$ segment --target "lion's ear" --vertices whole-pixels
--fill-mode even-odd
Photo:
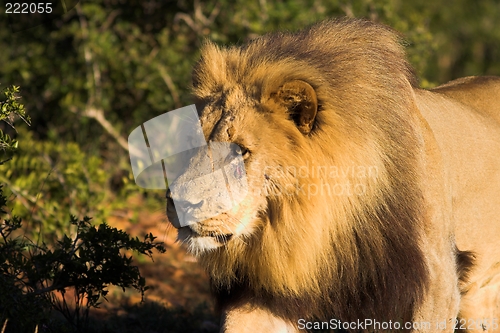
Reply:
[[[270,96],[279,104],[286,108],[300,131],[304,134],[308,134],[312,129],[317,112],[318,104],[316,93],[312,86],[306,82],[301,80],[295,80],[286,83],[278,89],[279,90]]]

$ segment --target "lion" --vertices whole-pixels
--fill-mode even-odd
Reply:
[[[203,134],[207,142],[233,142],[243,159],[249,190],[247,195],[229,210],[212,217],[203,215],[205,189],[199,187],[179,184],[196,173],[196,163],[192,162],[170,186],[167,195],[167,217],[178,230],[178,240],[184,242],[207,272],[221,317],[221,332],[296,332],[315,329],[373,332],[405,331],[410,332],[499,331],[500,299],[500,105],[500,77],[467,77],[430,90],[420,89],[414,72],[406,59],[401,36],[387,26],[360,19],[330,19],[296,32],[275,32],[254,39],[241,46],[220,47],[206,41],[193,72],[193,91]],[[180,225],[173,200],[184,202],[197,221],[185,226]]]

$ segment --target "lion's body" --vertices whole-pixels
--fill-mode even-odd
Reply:
[[[417,106],[428,123],[436,140],[442,160],[442,168],[445,174],[446,187],[444,195],[449,202],[448,217],[451,221],[453,233],[457,247],[463,251],[470,251],[475,254],[475,260],[468,279],[469,283],[464,285],[465,294],[460,301],[460,311],[462,316],[475,321],[479,318],[491,319],[500,318],[500,160],[500,104],[497,99],[500,94],[500,78],[470,78],[459,80],[437,88],[432,92],[420,91],[417,95]],[[462,83],[467,80],[471,81],[469,86]]]
[[[206,45],[194,73],[194,89],[202,127],[207,141],[230,141],[246,148],[245,165],[250,191],[243,201],[228,212],[179,229],[179,234],[209,273],[218,302],[224,312],[222,332],[292,332],[300,328],[299,319],[327,321],[334,318],[349,322],[370,319],[380,322],[428,322],[431,326],[412,329],[419,332],[452,331],[457,317],[474,320],[500,318],[500,235],[500,122],[498,98],[500,79],[467,79],[430,91],[419,90],[396,35],[386,27],[359,20],[324,21],[297,34],[280,33],[264,36],[238,48],[220,49],[211,44]],[[171,187],[173,199],[192,202],[197,219],[203,216],[203,194],[184,185],[181,196],[177,184],[188,183],[193,165]],[[169,217],[175,225],[176,216],[170,208]],[[369,327],[365,330],[386,331],[391,329]]]

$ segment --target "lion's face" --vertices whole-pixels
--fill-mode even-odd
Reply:
[[[178,230],[178,239],[187,243],[191,252],[198,253],[220,247],[237,240],[244,243],[246,238],[258,232],[269,220],[268,199],[293,196],[296,191],[293,175],[285,172],[282,166],[288,166],[292,163],[289,152],[299,149],[307,144],[306,135],[311,130],[317,107],[316,97],[313,88],[303,81],[295,81],[281,86],[278,90],[258,100],[251,98],[238,88],[216,92],[208,99],[201,99],[197,105],[204,136],[209,146],[219,142],[229,142],[234,144],[225,150],[225,159],[229,161],[240,153],[244,162],[244,170],[237,170],[233,172],[245,172],[248,188],[234,205],[234,198],[228,197],[223,198],[215,205],[208,200],[210,188],[221,184],[202,184],[186,181],[197,177],[202,163],[200,156],[192,157],[189,165],[170,187],[167,197],[167,217]],[[181,218],[193,217],[193,222],[181,227],[178,214],[186,214]],[[214,216],[214,212],[220,211],[222,206],[230,208]],[[208,154],[205,150],[197,155]]]

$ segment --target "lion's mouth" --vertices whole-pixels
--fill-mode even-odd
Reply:
[[[194,231],[191,227],[187,226],[178,229],[183,236],[181,240],[185,241],[185,240],[189,239],[202,238],[209,238],[218,243],[222,245],[228,243],[233,237],[233,233],[224,234],[212,231]]]
[[[230,241],[233,236],[233,234],[221,234],[213,232],[203,233],[201,233],[201,234],[194,231],[192,231],[191,237],[210,237],[214,239],[216,241],[221,244],[225,244],[229,241]]]
[[[218,234],[210,233],[208,236],[213,238],[220,243],[224,244],[231,240],[233,234]]]
[[[234,238],[232,233],[224,234],[213,232],[204,232],[198,233],[193,230],[188,226],[178,229],[178,235],[177,240],[187,245],[188,251],[196,256],[206,252],[208,252],[225,246]]]

